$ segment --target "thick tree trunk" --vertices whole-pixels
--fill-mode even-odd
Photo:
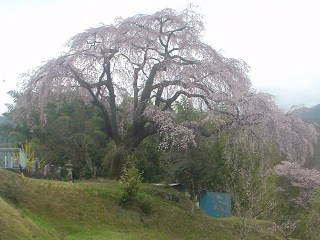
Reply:
[[[104,167],[107,169],[109,177],[117,179],[121,176],[122,171],[123,167],[126,162],[128,157],[131,152],[128,151],[128,147],[124,145],[119,145],[121,146],[116,146],[109,150],[106,155],[104,159]]]
[[[94,175],[94,168],[92,162],[92,161],[87,150],[84,150],[83,155],[83,157],[89,170],[92,175]]]
[[[81,161],[86,163],[86,165],[88,168],[92,177],[95,177],[96,175],[96,169],[93,165],[92,161],[87,148],[86,144],[80,143],[76,140],[74,140],[75,145],[80,157]]]

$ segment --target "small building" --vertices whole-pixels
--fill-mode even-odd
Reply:
[[[201,191],[199,201],[199,206],[204,212],[206,214],[213,217],[230,217],[231,215],[231,194],[227,193],[213,192]]]
[[[0,168],[15,169],[20,169],[20,165],[22,169],[26,168],[26,153],[24,152],[19,148],[0,148]]]

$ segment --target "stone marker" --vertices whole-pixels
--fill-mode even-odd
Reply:
[[[66,180],[72,182],[73,182],[72,169],[73,166],[70,159],[67,164],[65,166],[67,173]]]

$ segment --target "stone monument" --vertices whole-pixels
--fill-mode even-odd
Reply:
[[[66,165],[65,163],[65,168],[67,173],[66,178],[67,181],[73,182],[72,170],[73,164],[72,164],[70,159]]]

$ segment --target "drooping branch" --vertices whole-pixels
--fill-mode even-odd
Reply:
[[[51,60],[27,76],[24,93],[19,100],[19,105],[32,110],[39,105],[39,113],[44,116],[48,95],[60,92],[75,92],[87,102],[92,103],[100,108],[105,119],[106,133],[119,145],[124,144],[135,147],[147,136],[158,133],[171,138],[172,142],[180,142],[179,146],[186,146],[187,141],[193,142],[195,132],[208,137],[230,129],[234,131],[248,129],[265,139],[276,144],[281,152],[286,153],[289,159],[305,159],[312,151],[312,144],[315,134],[314,128],[298,120],[295,116],[285,115],[267,94],[258,94],[252,88],[248,75],[248,66],[244,61],[225,57],[201,40],[203,25],[202,18],[191,9],[178,13],[171,9],[165,9],[150,15],[139,14],[130,18],[119,20],[113,24],[91,28],[73,37],[69,44],[70,48],[68,52],[59,58]],[[176,119],[174,103],[180,101],[183,96],[195,104],[196,111],[204,105],[204,116],[197,125],[187,120],[183,123]],[[210,129],[203,126],[215,126]],[[34,104],[37,100],[41,104]]]
[[[283,161],[281,164],[276,166],[275,169],[276,174],[288,177],[292,182],[293,186],[301,187],[302,188],[306,189],[315,188],[320,186],[320,171],[319,171],[315,169],[310,169],[304,168],[300,165],[299,164],[286,161]]]
[[[233,116],[232,118],[225,122],[214,127],[214,129],[210,130],[206,129],[205,127],[201,125],[197,125],[193,126],[195,130],[199,132],[201,136],[210,137],[214,136],[226,130],[230,129],[234,129],[252,126],[257,124],[259,124],[253,121],[249,121],[250,117],[251,119],[253,115],[246,116],[242,116],[236,115],[238,116]]]

